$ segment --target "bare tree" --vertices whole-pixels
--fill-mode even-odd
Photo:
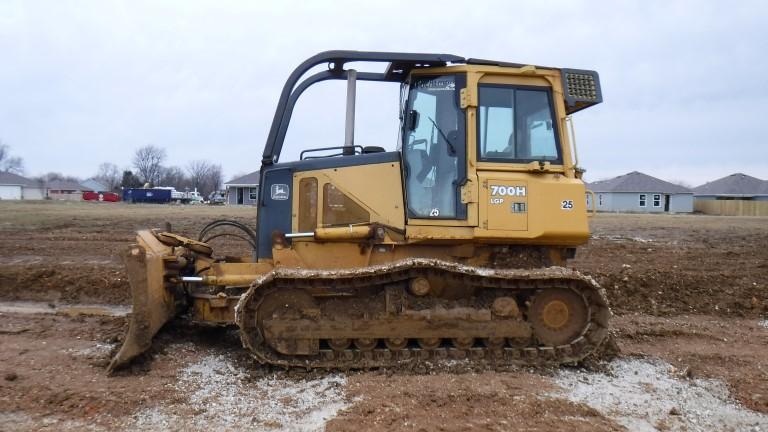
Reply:
[[[166,153],[164,149],[151,145],[147,145],[136,150],[133,160],[133,165],[136,169],[139,178],[146,183],[155,184],[159,182],[161,172],[162,164],[166,157]]]
[[[230,178],[230,183],[234,180],[249,174],[249,172],[242,172],[242,171],[237,173]]]
[[[190,184],[193,188],[197,188],[201,192],[210,170],[211,166],[207,161],[203,160],[196,160],[190,162],[187,167],[187,171],[189,175]]]
[[[116,165],[111,163],[106,162],[99,165],[97,173],[94,177],[95,179],[101,181],[107,188],[107,190],[111,191],[115,190],[120,186],[121,180],[121,172]]]
[[[220,188],[222,181],[222,169],[220,165],[212,164],[204,160],[197,160],[189,163],[187,170],[191,187],[195,188],[204,196],[208,196],[211,192]]]
[[[211,187],[208,193],[220,190],[222,186],[223,180],[223,172],[222,168],[220,164],[215,164],[217,165],[212,165],[209,174],[208,179],[209,177],[208,185]]]
[[[683,180],[677,179],[672,179],[674,180],[669,180],[670,183],[684,187],[690,189],[694,188],[693,187],[689,182]]]
[[[35,179],[44,183],[47,183],[58,180],[65,181],[79,182],[80,181],[77,177],[73,176],[66,175],[58,172],[48,172],[48,173],[35,177]]]
[[[180,191],[189,186],[190,182],[181,168],[174,166],[170,167],[161,167],[159,180],[158,181],[158,185],[163,186],[170,186]]]
[[[19,157],[11,157],[10,152],[10,147],[1,141],[0,142],[0,172],[9,172],[21,175],[24,173],[23,159]]]

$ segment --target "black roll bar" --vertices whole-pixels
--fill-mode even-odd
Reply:
[[[382,52],[349,51],[337,50],[323,52],[309,58],[299,65],[291,74],[285,84],[278,102],[263,154],[262,161],[262,166],[275,164],[279,159],[288,125],[296,102],[303,91],[315,83],[331,79],[347,79],[347,74],[343,67],[345,63],[354,62],[386,62],[390,63],[385,73],[357,73],[357,79],[371,81],[403,82],[413,68],[443,66],[449,63],[465,63],[464,57],[447,54]],[[313,75],[305,80],[297,87],[298,80],[307,72],[314,67],[325,63],[329,64],[329,70]]]

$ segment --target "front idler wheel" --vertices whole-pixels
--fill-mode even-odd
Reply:
[[[534,298],[528,313],[528,318],[533,329],[534,336],[539,344],[546,346],[558,346],[570,344],[581,335],[589,322],[589,309],[583,297],[573,290],[564,288],[554,288],[541,291]]]

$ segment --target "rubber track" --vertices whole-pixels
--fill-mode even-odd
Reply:
[[[592,278],[575,271],[560,267],[530,270],[503,270],[473,267],[435,259],[411,258],[388,264],[357,269],[337,270],[313,270],[277,268],[256,280],[238,302],[235,320],[240,329],[242,344],[259,362],[277,365],[310,368],[333,368],[348,369],[393,366],[417,362],[432,362],[451,359],[469,359],[474,362],[498,365],[551,365],[578,362],[597,350],[607,338],[610,313],[604,291]],[[322,348],[317,356],[294,356],[278,353],[265,343],[256,323],[256,309],[265,295],[278,289],[319,287],[328,284],[339,290],[388,284],[431,273],[440,272],[469,285],[489,288],[519,290],[536,290],[554,287],[568,287],[582,295],[589,309],[590,320],[579,337],[569,344],[555,347],[493,348],[479,347],[464,349],[442,347],[430,350],[410,348],[395,351],[377,348],[371,351],[361,351],[352,347],[340,352]]]

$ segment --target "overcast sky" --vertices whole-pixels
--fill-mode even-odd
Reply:
[[[222,164],[227,177],[256,170],[282,85],[294,66],[319,51],[338,49],[453,53],[462,56],[596,70],[600,73],[605,102],[575,115],[580,161],[591,181],[637,170],[665,179],[696,185],[738,171],[768,180],[768,147],[765,136],[768,111],[768,1],[515,2],[322,1],[316,2],[264,1],[68,1],[0,0],[0,139],[24,160],[28,176],[54,171],[86,178],[104,161],[128,168],[134,149],[150,143],[167,149],[169,165],[185,167],[190,160],[203,159]],[[310,89],[297,107],[281,160],[294,160],[302,148],[343,144],[344,86],[337,82]],[[356,143],[395,149],[397,133],[397,86],[360,84]]]

